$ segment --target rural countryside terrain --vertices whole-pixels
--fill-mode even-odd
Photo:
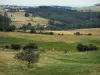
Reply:
[[[92,6],[82,7],[78,7],[58,6],[38,6],[34,7],[28,6],[6,5],[0,5],[0,75],[100,75],[100,4],[96,4]]]

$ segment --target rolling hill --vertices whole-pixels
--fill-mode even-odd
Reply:
[[[82,11],[82,12],[86,12],[91,10],[93,12],[100,12],[100,6],[90,6],[88,7],[81,7],[75,8],[75,10]]]
[[[26,17],[24,16],[25,12],[8,12],[10,19],[11,17],[12,23],[12,24],[17,26],[18,27],[23,26],[21,25],[31,23],[33,26],[38,24],[43,25],[48,25],[48,19],[40,17],[33,17],[29,16],[31,17]]]
[[[100,6],[85,7],[79,8],[71,8],[59,6],[60,7],[54,6],[37,6],[39,7],[35,7],[23,8],[24,12],[18,11],[17,10],[17,9],[12,12],[13,11],[9,11],[8,14],[12,21],[12,23],[10,24],[15,25],[18,27],[22,26],[24,24],[32,23],[33,26],[38,24],[42,25],[46,25],[48,27],[45,29],[56,30],[61,30],[72,29],[87,28],[100,28],[100,12],[98,12],[100,7]],[[30,17],[25,17],[25,14],[26,12],[30,14]],[[91,7],[91,11],[89,10]]]

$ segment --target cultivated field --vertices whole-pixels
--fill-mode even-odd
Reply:
[[[88,52],[77,52],[76,47],[77,43],[81,43],[80,42],[84,44],[92,44],[97,46],[100,48],[100,30],[99,28],[97,29],[81,29],[77,30],[59,31],[52,31],[56,33],[54,35],[50,35],[34,34],[27,33],[13,32],[0,32],[0,48],[1,46],[0,53],[0,75],[100,75],[100,49],[98,51]],[[34,68],[28,69],[26,65],[27,63],[28,62],[21,61],[14,59],[14,55],[18,52],[17,51],[10,50],[4,49],[1,48],[5,45],[9,45],[13,43],[19,43],[23,45],[29,43],[32,42],[36,43],[39,47],[39,49],[45,49],[46,52],[41,53],[39,62],[31,65]],[[90,33],[94,34],[91,36],[84,35],[76,36],[72,34],[76,32],[80,32],[85,34]],[[70,50],[73,52],[65,53],[64,53],[64,50]],[[59,34],[63,34],[61,33],[65,34],[63,36],[61,35],[56,35]]]

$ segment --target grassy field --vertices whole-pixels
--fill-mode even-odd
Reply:
[[[32,66],[34,67],[30,69],[28,69],[26,65],[27,65],[27,63],[22,61],[17,61],[19,60],[14,59],[14,56],[16,52],[12,52],[8,51],[9,52],[0,51],[0,75],[100,75],[100,51],[92,52],[79,53],[77,52],[64,54],[64,53],[56,51],[49,51],[45,53],[43,53],[41,54],[39,62],[31,65]]]
[[[95,12],[100,12],[100,6],[88,6],[90,7],[85,7],[75,8],[76,10],[81,11],[87,11],[92,10],[93,12],[97,11]]]
[[[25,12],[8,12],[10,19],[11,17],[12,23],[12,24],[16,25],[18,27],[22,26],[24,24],[32,23],[32,25],[38,25],[36,24],[44,25],[48,25],[48,19],[43,18],[39,17],[35,17],[29,16],[31,17],[25,17]]]
[[[28,33],[24,34],[26,33],[11,32],[7,33],[5,32],[1,32],[0,35],[0,44],[2,45],[6,44],[19,43],[23,44],[23,45],[30,42],[36,42],[34,43],[38,44],[39,47],[47,50],[53,50],[51,49],[60,50],[67,50],[67,49],[69,50],[76,51],[76,47],[77,43],[89,44],[93,44],[99,47],[100,47],[100,29],[79,29],[81,30],[64,31],[66,32],[62,31],[52,31],[56,34],[55,35],[49,35],[33,34]],[[94,35],[90,36],[82,35],[83,36],[79,36],[71,35],[74,34],[76,32],[79,31],[81,33],[88,34],[86,33],[91,33]],[[63,36],[59,35],[57,35],[58,32],[61,33],[65,34]],[[70,31],[71,34],[69,34]]]
[[[0,75],[100,75],[100,49],[98,51],[88,52],[77,52],[76,47],[77,43],[82,42],[80,43],[87,44],[92,44],[97,46],[100,48],[100,30],[99,28],[97,29],[80,29],[76,30],[60,31],[52,31],[56,34],[52,35],[48,35],[34,34],[25,33],[11,32],[0,32],[0,68]],[[17,51],[9,50],[4,49],[3,51],[2,47],[5,45],[9,45],[13,43],[19,43],[23,45],[30,43],[31,42],[32,42],[36,43],[39,47],[40,49],[44,49],[47,51],[43,53],[41,53],[40,57],[39,62],[30,65],[34,67],[29,69],[28,69],[26,65],[27,65],[27,62],[16,60],[18,59],[14,59],[14,55],[18,52]],[[94,34],[91,36],[84,35],[78,36],[73,35],[73,33],[77,32],[77,31],[85,34],[90,33]],[[72,52],[66,53],[65,54],[63,50],[72,50]],[[58,33],[61,34],[63,33],[64,35],[63,36],[59,35],[57,35]],[[70,33],[72,34],[69,34]]]

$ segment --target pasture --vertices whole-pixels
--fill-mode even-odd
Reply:
[[[94,12],[97,11],[95,12],[100,12],[100,6],[90,6],[86,7],[82,7],[74,8],[79,11],[84,11],[85,12],[90,10]]]
[[[32,17],[32,14],[30,14],[30,17],[25,17],[25,12],[8,12],[8,14],[12,21],[11,25],[12,23],[12,25],[16,25],[16,27],[20,27],[24,24],[26,24],[31,23],[33,26],[39,24],[44,25],[48,25],[48,19],[40,17]]]
[[[14,32],[0,32],[0,48],[1,46],[0,53],[0,75],[100,75],[100,49],[98,51],[86,52],[77,52],[76,47],[77,44],[79,43],[88,44],[92,44],[97,46],[100,48],[100,30],[99,28],[97,29],[81,29],[77,30],[59,31],[51,31],[55,33],[54,35],[35,34],[26,33]],[[32,42],[36,43],[39,47],[39,49],[44,49],[47,51],[42,53],[41,52],[39,62],[35,63],[36,64],[31,64],[31,65],[33,68],[28,69],[26,65],[27,65],[27,62],[22,61],[15,59],[14,60],[14,55],[18,52],[16,51],[4,49],[3,51],[2,47],[5,45],[9,45],[15,43],[19,43],[23,45],[29,43]],[[92,36],[82,35],[78,36],[72,35],[76,32],[80,32],[85,34],[90,33],[92,33]],[[70,50],[73,52],[65,53],[64,53],[64,50]],[[65,35],[58,35],[58,33],[61,34],[63,33]],[[70,33],[72,34],[69,34]]]

